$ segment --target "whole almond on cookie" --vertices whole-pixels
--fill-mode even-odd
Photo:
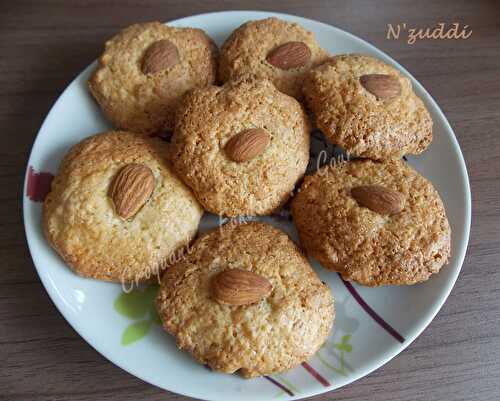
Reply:
[[[301,42],[288,42],[274,49],[268,54],[266,59],[268,63],[280,69],[285,70],[302,67],[306,65],[311,60],[311,50],[305,43]]]
[[[226,144],[225,149],[227,156],[232,160],[236,162],[243,162],[251,160],[263,152],[269,144],[270,138],[266,130],[259,128],[247,129],[232,137]]]
[[[165,39],[154,42],[150,45],[145,52],[142,63],[142,72],[145,74],[154,74],[158,72],[172,67],[179,63],[179,56],[177,47],[170,41]]]
[[[368,208],[373,211],[382,215],[393,215],[401,212],[404,206],[404,197],[400,192],[378,185],[367,185],[363,186],[358,186],[351,189],[351,195],[360,205]]]
[[[214,278],[212,287],[214,299],[222,304],[235,305],[246,305],[254,303],[268,296],[272,290],[272,286],[268,279],[250,271],[239,269],[230,269],[220,273]]]
[[[375,96],[379,99],[384,100],[389,100],[393,98],[398,96],[401,92],[401,86],[398,78],[392,75],[380,74],[367,74],[369,75],[364,75],[359,78],[361,85],[369,92]]]
[[[149,198],[154,190],[155,184],[154,176],[150,168],[144,165],[132,163],[127,165],[121,169],[115,178],[110,188],[109,194],[114,204],[116,212],[122,219],[130,219],[139,211]]]

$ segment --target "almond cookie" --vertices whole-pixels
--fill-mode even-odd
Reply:
[[[297,181],[303,176],[309,159],[309,122],[301,106],[295,99],[280,92],[268,80],[257,80],[248,77],[226,83],[223,87],[211,86],[193,91],[186,95],[178,111],[176,126],[172,139],[173,161],[177,172],[187,185],[191,187],[200,203],[210,212],[226,216],[270,214],[286,202]]]
[[[203,211],[191,192],[172,172],[170,167],[164,158],[168,145],[158,139],[147,139],[143,135],[124,132],[110,132],[93,136],[74,146],[65,157],[44,204],[43,215],[45,235],[49,242],[69,266],[82,276],[111,281],[138,282],[154,278],[169,262],[195,235]]]
[[[217,66],[217,49],[214,43],[202,30],[189,28],[174,28],[157,22],[130,25],[106,43],[104,52],[95,71],[88,82],[90,90],[106,115],[117,128],[148,134],[157,134],[172,130],[174,125],[174,112],[180,98],[187,90],[211,84],[215,81]]]
[[[324,343],[331,329],[334,318],[334,301],[328,286],[322,283],[298,248],[285,233],[267,224],[253,222],[246,224],[229,223],[203,236],[196,241],[186,258],[168,269],[163,277],[157,301],[157,308],[165,329],[175,337],[179,347],[189,352],[200,362],[215,370],[227,373],[237,372],[247,378],[279,372],[289,369],[310,358]]]
[[[219,73],[219,79],[223,82],[245,74],[251,74],[259,78],[270,79],[279,90],[291,96],[301,99],[302,93],[301,88],[305,73],[312,67],[324,62],[328,56],[327,52],[321,49],[315,38],[313,33],[306,30],[298,24],[273,18],[247,22],[234,31],[222,46]]]
[[[339,145],[353,155],[379,160],[384,159],[400,158],[406,154],[418,154],[424,151],[432,141],[432,120],[423,102],[413,92],[411,81],[396,69],[375,58],[363,55],[352,54],[336,56],[308,73],[303,88],[306,100],[315,116],[316,124],[332,142]]]
[[[291,206],[292,215],[298,230],[301,242],[309,255],[316,258],[325,268],[340,272],[343,278],[368,286],[413,284],[427,280],[432,274],[437,273],[448,260],[450,253],[450,228],[441,198],[431,183],[402,161],[390,161],[383,163],[365,160],[344,163],[319,169],[314,175],[306,177]]]

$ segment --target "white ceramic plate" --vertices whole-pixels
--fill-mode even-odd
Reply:
[[[449,265],[426,283],[415,286],[371,289],[343,283],[336,274],[314,265],[322,280],[329,284],[336,299],[337,314],[334,328],[326,345],[308,362],[288,372],[269,377],[246,380],[238,376],[215,373],[194,362],[189,355],[176,349],[175,340],[163,332],[151,307],[155,288],[147,288],[124,294],[120,285],[85,279],[76,276],[51,249],[44,239],[41,222],[41,203],[51,178],[68,148],[90,135],[110,128],[86,89],[86,81],[95,65],[91,64],[71,83],[57,101],[41,127],[33,147],[27,170],[23,202],[25,228],[30,250],[39,275],[49,295],[65,318],[84,339],[109,360],[137,377],[167,390],[201,399],[234,401],[278,399],[289,400],[310,396],[338,388],[367,374],[384,364],[408,346],[427,326],[445,302],[459,274],[467,246],[470,226],[470,190],[465,164],[458,144],[451,127],[435,102],[420,84],[413,79],[414,88],[430,110],[434,123],[434,141],[426,153],[408,160],[417,170],[432,181],[443,198],[452,229],[452,255]],[[333,54],[359,52],[374,55],[394,65],[408,75],[407,71],[382,52],[361,39],[329,25],[294,16],[261,12],[241,12],[237,11],[198,15],[170,22],[175,26],[197,27],[205,30],[220,45],[235,27],[249,20],[265,18],[274,15],[287,20],[298,22],[315,33],[319,43]],[[267,220],[295,235],[294,228],[284,212]],[[205,215],[202,230],[219,222],[215,217]],[[314,146],[322,146],[319,140]]]

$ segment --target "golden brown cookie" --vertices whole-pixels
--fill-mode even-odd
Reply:
[[[247,22],[234,31],[222,46],[219,70],[219,79],[224,82],[242,75],[251,74],[258,78],[270,79],[279,90],[291,96],[301,99],[303,94],[301,88],[305,73],[312,67],[317,65],[324,61],[329,55],[320,47],[315,38],[313,33],[306,30],[298,24],[285,21],[274,17],[261,20]]]
[[[214,43],[202,30],[189,28],[174,28],[157,22],[131,25],[106,42],[105,50],[95,71],[88,82],[90,90],[106,115],[117,128],[149,134],[173,130],[175,109],[182,95],[188,90],[214,83],[217,69],[217,49]]]
[[[186,95],[179,109],[175,131],[172,139],[174,164],[177,172],[187,185],[191,187],[200,203],[210,212],[226,216],[270,214],[286,202],[296,183],[303,175],[309,159],[309,122],[300,104],[293,98],[278,91],[270,81],[242,78],[227,83],[222,87],[211,86],[193,91]]]
[[[368,286],[413,284],[427,280],[432,274],[437,273],[448,260],[450,253],[450,228],[441,198],[431,183],[402,161],[377,162],[364,160],[348,162],[321,168],[314,175],[306,177],[291,206],[291,212],[299,233],[301,243],[309,255],[315,257],[325,268],[340,272],[343,278]]]
[[[186,258],[168,269],[163,277],[157,301],[157,307],[165,329],[175,337],[179,347],[189,352],[200,362],[215,370],[230,373],[238,372],[247,378],[279,372],[289,369],[310,358],[325,341],[333,323],[334,315],[334,301],[328,286],[322,283],[298,248],[285,233],[267,224],[253,222],[239,225],[229,223],[205,235],[197,240]]]
[[[352,155],[376,159],[400,158],[406,154],[418,154],[424,151],[432,141],[432,120],[423,102],[414,94],[410,79],[391,66],[375,58],[365,55],[352,54],[333,57],[322,65],[313,69],[307,74],[303,89],[306,100],[315,117],[316,124],[332,142],[339,145]]]
[[[194,237],[203,211],[191,192],[172,172],[165,158],[167,145],[157,139],[147,139],[143,135],[124,132],[110,132],[93,136],[74,146],[65,157],[44,204],[43,214],[45,234],[49,242],[71,268],[82,276],[105,280],[126,282],[146,280],[159,274],[173,256]]]

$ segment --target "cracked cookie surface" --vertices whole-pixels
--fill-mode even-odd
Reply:
[[[165,329],[176,337],[177,345],[190,353],[200,362],[215,370],[230,373],[238,372],[245,377],[252,377],[274,373],[289,369],[310,358],[325,341],[333,323],[334,315],[334,301],[328,286],[322,283],[298,248],[286,234],[270,225],[255,222],[244,224],[229,223],[210,232],[197,240],[184,260],[169,268],[164,275],[157,300],[157,307]],[[267,278],[272,286],[272,292],[268,297],[250,305],[238,306],[221,304],[214,300],[212,282],[217,274],[228,269],[245,269]]]
[[[159,134],[173,130],[175,110],[183,94],[190,89],[214,83],[216,77],[218,50],[213,41],[201,29],[172,27],[156,22],[131,25],[106,42],[105,51],[99,59],[98,65],[88,83],[91,92],[105,114],[117,128],[148,134]],[[177,49],[178,63],[153,73],[143,73],[144,59],[148,49],[155,43],[167,40]]]
[[[245,75],[250,74],[258,78],[269,79],[281,91],[298,99],[302,99],[302,83],[305,73],[312,67],[318,65],[327,59],[328,53],[320,47],[315,38],[313,33],[308,31],[298,24],[274,18],[265,19],[247,22],[235,30],[222,46],[219,70],[219,79],[223,82]],[[272,65],[266,60],[269,53],[278,47],[289,42],[301,42],[307,45],[310,51],[310,60],[303,66],[284,70]]]
[[[147,139],[143,135],[124,132],[109,132],[90,137],[70,149],[63,160],[44,203],[43,216],[45,234],[48,241],[70,267],[82,276],[111,281],[138,282],[154,279],[166,266],[171,258],[195,236],[203,211],[191,192],[173,172],[165,157],[168,145],[159,139]],[[131,219],[122,219],[117,213],[109,194],[112,183],[119,172],[130,164],[145,166],[150,169],[154,177],[154,188],[148,200]]]
[[[306,101],[315,116],[315,123],[332,142],[339,145],[352,155],[379,160],[386,159],[398,159],[407,154],[418,154],[423,152],[432,141],[432,120],[422,100],[414,93],[410,79],[391,66],[373,57],[357,54],[333,56],[328,61],[309,71],[305,78],[303,90]],[[362,85],[363,78],[369,75],[385,75],[391,77],[400,88],[399,94],[389,99],[380,99]]]
[[[340,272],[343,278],[368,286],[413,284],[427,280],[433,274],[438,273],[442,266],[447,263],[450,253],[450,228],[441,198],[430,182],[420,175],[403,161],[376,162],[368,160],[346,162],[321,168],[314,175],[306,177],[302,186],[292,202],[291,211],[303,246],[309,255],[317,259],[325,268]],[[351,194],[352,187],[375,185],[397,191],[404,198],[402,211],[392,215],[383,215],[359,204]]]
[[[200,203],[209,211],[216,214],[228,216],[249,215],[267,215],[282,206],[289,198],[298,180],[303,176],[309,160],[310,126],[308,119],[301,105],[295,99],[280,92],[268,80],[256,80],[251,77],[244,77],[238,80],[230,82],[221,87],[212,86],[192,91],[184,97],[183,102],[178,111],[176,127],[172,140],[172,158],[177,172],[187,185],[191,187]],[[249,129],[257,129],[266,131],[268,135],[268,143],[258,155],[247,161],[241,162],[230,159],[227,150],[228,142],[237,135]]]

